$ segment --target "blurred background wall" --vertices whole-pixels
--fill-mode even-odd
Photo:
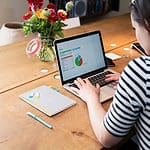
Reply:
[[[1,0],[0,15],[0,29],[2,25],[2,24],[8,22],[18,21],[20,22],[22,21],[22,17],[25,12],[26,14],[28,3],[27,5],[27,0]],[[119,11],[113,11],[107,14],[106,17],[109,17],[118,15],[123,14],[127,12],[129,12],[128,7],[129,1],[131,0],[120,0],[120,2]],[[50,0],[45,0],[44,2],[44,6],[49,3],[47,2]]]

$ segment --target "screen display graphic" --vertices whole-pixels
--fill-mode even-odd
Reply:
[[[73,38],[69,40],[63,41],[59,43],[57,43],[57,47],[58,51],[59,59],[60,64],[62,73],[63,81],[65,81],[79,76],[96,70],[105,66],[105,64],[103,50],[100,40],[100,37],[98,33],[94,34],[93,34],[77,38]]]
[[[83,64],[83,60],[81,56],[79,55],[78,54],[75,58],[75,62],[76,66],[81,66]]]

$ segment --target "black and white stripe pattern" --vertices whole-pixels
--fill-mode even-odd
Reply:
[[[135,59],[128,64],[125,68],[122,74],[112,103],[104,119],[104,124],[107,130],[112,134],[116,136],[120,136],[121,137],[126,135],[135,124],[136,129],[138,141],[139,149],[144,150],[150,150],[150,97],[150,57],[146,56],[142,56],[142,57]]]

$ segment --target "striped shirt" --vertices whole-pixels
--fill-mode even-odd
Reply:
[[[128,134],[130,130],[135,125],[138,142],[138,146],[140,150],[150,150],[150,57],[146,56],[142,56],[131,61],[129,63],[125,68],[121,76],[116,92],[114,96],[113,101],[104,119],[104,124],[106,128],[109,132],[115,136],[122,137]]]

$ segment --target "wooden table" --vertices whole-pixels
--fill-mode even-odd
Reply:
[[[74,34],[78,34],[95,30],[100,30],[102,34],[104,45],[105,51],[108,51],[113,49],[124,45],[134,41],[136,40],[135,37],[135,32],[132,27],[130,19],[130,14],[127,14],[123,15],[115,17],[104,19],[99,18],[99,20],[95,20],[92,22],[87,23],[89,24],[84,24],[77,28],[72,29],[65,31],[64,32],[65,36],[69,36]],[[109,44],[116,44],[116,46],[114,47]]]
[[[80,100],[76,97],[69,93],[68,93],[61,88],[59,80],[53,79],[53,75],[49,75],[40,79],[24,85],[1,94],[0,97],[1,106],[0,113],[0,119],[2,120],[0,126],[0,149],[11,150],[9,149],[21,150],[19,149],[26,150],[30,150],[34,149],[39,150],[62,150],[71,149],[71,150],[75,149],[79,150],[80,149],[99,149],[100,143],[96,139],[90,127],[87,110],[86,109],[86,105]],[[76,105],[61,113],[52,117],[49,117],[34,108],[18,98],[18,95],[26,91],[41,85],[51,85],[59,89],[64,94],[72,98],[77,101],[77,105]],[[54,129],[49,129],[33,119],[27,116],[26,112],[30,111],[37,115],[46,121],[54,126]]]
[[[61,85],[59,80],[54,78],[54,74],[58,74],[58,69],[56,63],[57,62],[51,63],[40,62],[37,57],[28,58],[25,53],[25,48],[28,41],[23,41],[23,42],[11,44],[6,46],[0,47],[0,67],[1,71],[0,78],[1,81],[0,86],[0,102],[1,106],[0,113],[0,117],[1,121],[0,126],[0,149],[5,150],[52,150],[99,150],[103,147],[98,141],[95,136],[92,129],[90,124],[89,119],[87,108],[85,103],[77,97],[70,93],[64,90]],[[70,30],[65,31],[65,36],[68,36],[77,33],[87,32],[88,31],[97,29],[102,31],[104,43],[105,48],[106,48],[105,52],[113,52],[123,57],[115,61],[116,66],[111,68],[121,73],[125,65],[132,59],[141,55],[138,52],[130,48],[128,51],[122,50],[127,47],[129,48],[131,43],[136,40],[129,22],[129,15],[124,15],[124,16],[102,20]],[[52,117],[49,117],[44,114],[18,98],[20,94],[37,87],[41,85],[50,85],[60,90],[62,94],[63,94],[75,100],[76,100],[77,104],[66,110]],[[54,126],[54,129],[49,129],[33,119],[27,116],[25,113],[29,111],[32,112]],[[106,110],[108,109],[111,102],[111,100],[104,103],[103,105]],[[50,72],[46,73],[42,73],[39,71],[43,68],[48,68]],[[110,43],[115,43],[118,45],[115,47],[110,47]],[[123,26],[124,22],[127,24]]]
[[[7,150],[15,149],[16,150],[34,150],[32,149],[41,150],[99,150],[103,147],[97,140],[91,128],[87,108],[85,103],[81,100],[72,94],[63,89],[61,85],[59,80],[54,78],[54,76],[57,72],[52,74],[23,85],[6,92],[0,94],[0,102],[1,106],[0,113],[0,117],[1,121],[0,126],[0,149]],[[18,98],[18,96],[22,93],[37,87],[41,85],[50,85],[60,90],[62,94],[66,95],[72,99],[76,100],[77,104],[66,110],[52,117],[49,117],[44,114]],[[117,71],[121,72],[124,66],[132,59],[141,55],[138,52],[132,49],[128,51],[123,50],[124,47],[128,47],[129,44],[126,45],[111,51],[122,56],[122,58],[115,61],[116,66],[111,68]],[[49,129],[25,114],[29,111],[32,112],[54,126],[54,129]],[[107,110],[112,100],[103,103],[104,108]],[[126,57],[123,56],[126,55]]]
[[[30,58],[26,56],[25,52],[26,46],[29,41],[30,40],[26,40],[26,41],[19,42],[5,46],[0,47],[0,71],[1,69],[0,78],[0,93],[7,91],[24,84],[38,79],[42,77],[46,76],[57,71],[58,70],[56,62],[50,63],[38,61],[40,60],[36,57],[32,57]],[[131,42],[135,41],[134,30],[133,32],[132,27],[130,21],[130,16],[131,15],[128,14],[117,17],[115,17],[107,19],[102,19],[96,20],[87,24],[81,25],[80,27],[68,30],[65,30],[64,33],[65,37],[94,30],[100,30],[102,33],[102,35],[104,43],[105,51],[108,52],[119,47]],[[44,73],[41,72],[41,69],[48,69],[48,72]],[[110,46],[110,44],[116,44],[116,46],[114,47]]]
[[[138,57],[142,55],[136,50],[131,48],[130,47],[131,43],[124,45],[118,48],[114,49],[111,51],[109,51],[113,53],[121,56],[121,59],[114,60],[113,62],[115,63],[115,67],[111,67],[112,69],[120,73],[122,72],[124,68],[129,62],[129,61],[133,60],[133,59]]]
[[[12,44],[5,46],[0,47],[0,72],[1,70],[0,77],[0,93],[4,92],[13,88],[24,84],[40,78],[47,75],[57,71],[58,69],[56,63],[57,62],[50,63],[52,62],[41,62],[36,56],[28,58],[25,52],[26,46],[29,41],[29,40],[21,42]],[[44,73],[41,72],[41,69],[48,69],[48,72]]]

